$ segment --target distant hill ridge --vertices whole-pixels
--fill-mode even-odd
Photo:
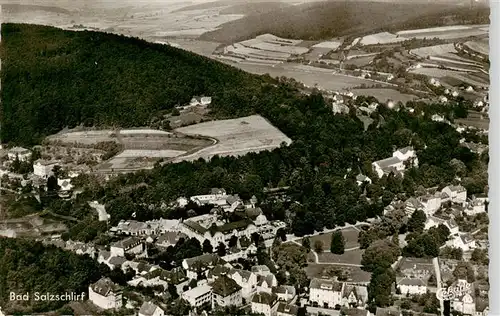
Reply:
[[[232,43],[250,38],[265,33],[271,33],[279,37],[307,40],[321,40],[341,36],[357,36],[384,31],[397,31],[405,29],[435,27],[456,24],[489,24],[490,7],[478,4],[472,9],[464,5],[433,3],[426,5],[419,3],[371,2],[367,1],[330,1],[309,3],[281,8],[265,13],[247,16],[241,19],[223,24],[219,29],[202,34],[199,39],[227,43]]]

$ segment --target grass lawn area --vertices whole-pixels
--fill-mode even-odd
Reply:
[[[324,276],[329,276],[329,271],[340,269],[348,272],[349,276],[348,280],[351,282],[359,282],[363,283],[365,282],[369,282],[371,277],[371,273],[365,271],[360,268],[356,267],[349,266],[333,265],[317,264],[311,263],[305,269],[306,275],[310,278],[321,278]]]
[[[318,253],[319,262],[326,263],[336,263],[357,264],[361,264],[361,259],[364,252],[364,250],[357,249],[357,250],[348,251],[346,252],[342,255],[338,255],[326,252],[319,254]]]
[[[342,233],[346,242],[345,249],[351,249],[349,248],[359,247],[358,239],[359,231],[353,228],[347,228],[342,230]],[[311,237],[309,237],[311,242],[311,248],[314,249],[314,244],[317,239],[323,242],[323,249],[329,251],[330,249],[331,239],[332,233],[325,233],[327,234],[322,234]]]

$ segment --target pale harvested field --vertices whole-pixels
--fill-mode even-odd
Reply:
[[[324,42],[323,42],[313,45],[312,48],[325,48],[330,50],[334,50],[338,49],[341,45],[342,43],[339,41],[326,41]]]
[[[465,46],[474,51],[484,55],[489,55],[489,45],[488,41],[469,41],[463,44],[465,45]]]
[[[455,53],[457,52],[454,46],[454,44],[445,44],[441,45],[438,45],[426,47],[423,47],[411,50],[410,53],[422,58],[427,58],[428,56],[432,56],[441,55],[449,53]]]
[[[426,68],[421,68],[410,70],[411,74],[412,73],[420,74],[432,77],[439,78],[447,76],[454,76],[459,73],[455,71],[436,68]]]
[[[418,98],[417,96],[408,94],[404,94],[396,90],[387,88],[388,89],[353,89],[352,91],[355,95],[359,95],[372,96],[381,102],[384,102],[390,99],[394,101],[400,101],[404,103]]]
[[[176,129],[176,132],[188,135],[198,135],[213,138],[217,140],[216,144],[198,151],[192,154],[175,158],[174,162],[186,160],[195,160],[201,158],[208,160],[215,155],[226,156],[237,156],[252,152],[257,152],[265,150],[271,150],[278,147],[284,142],[289,145],[292,141],[258,114],[252,116],[235,119],[206,122]]]
[[[365,36],[361,39],[359,43],[362,45],[366,45],[387,44],[401,42],[407,40],[407,38],[400,36],[387,32],[380,32],[382,33],[378,33]]]

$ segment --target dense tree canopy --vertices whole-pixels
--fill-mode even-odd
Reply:
[[[33,296],[35,292],[46,293],[54,293],[87,292],[89,284],[96,281],[110,270],[99,266],[97,262],[86,256],[81,256],[52,246],[46,247],[40,243],[16,239],[0,238],[0,302],[3,309],[13,312],[17,309],[25,313],[30,311],[34,313],[51,311],[61,307],[68,302],[60,301],[30,301],[22,303],[18,301],[13,305],[9,298],[9,292],[22,293],[30,292]]]

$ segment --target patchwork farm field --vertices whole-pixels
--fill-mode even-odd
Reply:
[[[259,65],[242,63],[235,64],[230,64],[236,67],[248,72],[262,75],[266,73],[273,77],[279,77],[283,76],[293,78],[307,86],[312,87],[316,85],[318,88],[326,90],[337,91],[358,87],[364,84],[369,86],[374,84],[373,81],[361,78],[342,75],[338,74],[334,74],[332,70],[302,65],[290,64],[282,64],[274,66]]]
[[[265,150],[271,150],[280,146],[282,143],[291,144],[291,139],[289,138],[259,115],[227,120],[214,121],[201,123],[176,129],[175,132],[195,137],[200,136],[211,138],[217,141],[214,145],[207,147],[188,155],[177,157],[174,162],[186,160],[194,160],[202,158],[207,160],[216,155],[223,156],[236,156],[243,155],[250,152],[257,152]]]

